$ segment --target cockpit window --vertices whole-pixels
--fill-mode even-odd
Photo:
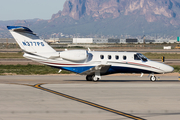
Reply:
[[[135,54],[143,61],[145,62],[148,61],[148,57],[147,59],[143,54],[139,53]]]
[[[137,54],[134,55],[134,60],[141,60]]]

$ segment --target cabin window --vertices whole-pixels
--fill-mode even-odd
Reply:
[[[115,56],[116,60],[119,60],[119,56],[117,55]]]
[[[104,55],[100,55],[100,58],[103,59],[104,59]]]
[[[112,58],[111,55],[108,55],[108,59],[111,59]]]
[[[134,60],[141,60],[137,54],[134,55]]]
[[[123,60],[126,60],[128,58],[125,56],[123,56]]]

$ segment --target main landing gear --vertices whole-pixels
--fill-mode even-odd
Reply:
[[[95,75],[87,75],[86,78],[87,81],[92,81],[96,82],[100,80],[101,78],[101,76]]]

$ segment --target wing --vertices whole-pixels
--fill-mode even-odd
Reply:
[[[109,69],[111,66],[112,65],[100,65],[96,66],[92,68],[91,68],[88,70],[81,73],[79,74],[82,75],[93,75],[97,72],[101,74],[102,75],[106,73]]]

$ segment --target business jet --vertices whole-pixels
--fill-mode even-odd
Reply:
[[[58,52],[56,51],[43,40],[41,39],[35,34],[29,28],[21,26],[7,26],[8,29],[19,45],[20,47],[24,52],[24,57],[32,60],[52,67],[57,68],[61,70],[65,70],[73,72],[82,75],[86,75],[86,80],[89,81],[95,81],[95,82],[101,79],[101,76],[110,74],[119,73],[140,73],[142,78],[143,74],[149,74],[150,76],[150,80],[152,81],[156,81],[156,78],[154,74],[163,74],[173,72],[174,68],[163,63],[152,61],[145,57],[143,54],[134,52],[109,52],[91,51],[90,49],[86,50],[69,50],[65,49],[64,51]]]

